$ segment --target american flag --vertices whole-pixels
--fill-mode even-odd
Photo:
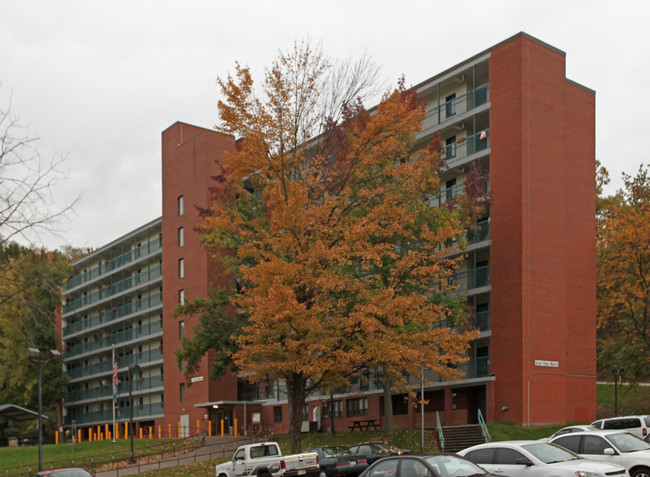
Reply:
[[[119,383],[118,378],[118,367],[117,360],[114,359],[113,364],[113,392],[114,398],[116,397],[117,393],[117,388]]]

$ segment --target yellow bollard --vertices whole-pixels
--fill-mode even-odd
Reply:
[[[128,439],[129,437],[129,432],[128,423],[125,423],[125,439]]]
[[[139,438],[142,439],[143,437],[143,430],[141,426],[140,429]]]
[[[212,435],[212,431],[211,420],[209,420],[208,423],[208,434],[211,438]]]
[[[112,439],[112,434],[110,430],[109,430],[107,435],[107,439],[110,440]]]
[[[82,440],[82,430],[80,429],[78,429],[78,442],[81,442]]]
[[[153,427],[151,425],[149,428],[149,439],[153,439],[152,438]]]
[[[172,436],[171,424],[168,424],[168,435],[171,440]]]
[[[119,439],[119,426],[117,423],[115,426],[115,438],[118,439]]]
[[[105,426],[105,430],[104,434],[107,439],[110,439],[110,433],[109,426],[107,423]]]
[[[238,422],[236,418],[234,420],[234,434],[236,438],[238,435],[238,428],[237,424]]]
[[[181,438],[181,424],[179,420],[177,430],[178,430],[177,435],[178,433],[178,438]]]
[[[221,436],[223,439],[224,435],[224,422],[223,418],[220,422]]]
[[[200,436],[201,433],[200,428],[200,420],[197,419],[197,436]]]
[[[97,440],[101,440],[101,426],[97,426],[97,430],[95,434]]]
[[[88,441],[91,442],[92,442],[93,439],[91,438],[93,437],[92,435],[93,431],[92,428],[89,428],[88,431]]]
[[[158,428],[158,437],[159,439],[163,438],[160,436],[162,436],[161,431],[161,425],[159,425]]]
[[[59,444],[59,431],[56,431],[55,434],[55,444]]]

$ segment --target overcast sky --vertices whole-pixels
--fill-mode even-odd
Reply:
[[[393,83],[403,73],[409,84],[415,84],[511,36],[522,30],[566,52],[567,77],[596,91],[596,157],[607,166],[618,188],[622,172],[635,173],[640,163],[649,163],[645,130],[650,102],[650,1],[538,1],[518,0],[445,2],[437,1],[273,0],[187,1],[0,0],[0,101],[12,96],[12,110],[40,141],[40,152],[47,156],[55,153],[70,155],[68,179],[56,191],[58,201],[84,194],[75,214],[60,237],[45,237],[46,246],[52,248],[67,244],[79,247],[98,247],[161,215],[161,132],[177,120],[209,128],[217,122],[217,77],[232,72],[235,60],[248,65],[258,74],[273,60],[278,50],[290,47],[295,39],[321,40],[326,53],[340,58],[357,57],[367,51],[383,68],[384,76]]]

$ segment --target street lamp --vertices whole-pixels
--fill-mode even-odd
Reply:
[[[137,365],[131,365],[128,367],[129,377],[129,417],[130,439],[130,462],[133,463],[135,462],[134,455],[134,440],[133,433],[134,435],[133,420],[133,400],[132,396],[133,380],[133,372],[139,370],[141,366]]]
[[[41,351],[37,348],[27,348],[28,356],[31,361],[38,364],[38,415],[37,419],[38,435],[38,470],[42,471],[42,442],[43,438],[42,425],[42,365],[47,363],[51,360],[61,358],[61,353],[57,350],[50,350],[45,356],[41,357]]]

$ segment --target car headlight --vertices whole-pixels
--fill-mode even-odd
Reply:
[[[604,477],[604,475],[603,474],[598,472],[582,471],[579,471],[581,470],[575,472],[576,477]]]

